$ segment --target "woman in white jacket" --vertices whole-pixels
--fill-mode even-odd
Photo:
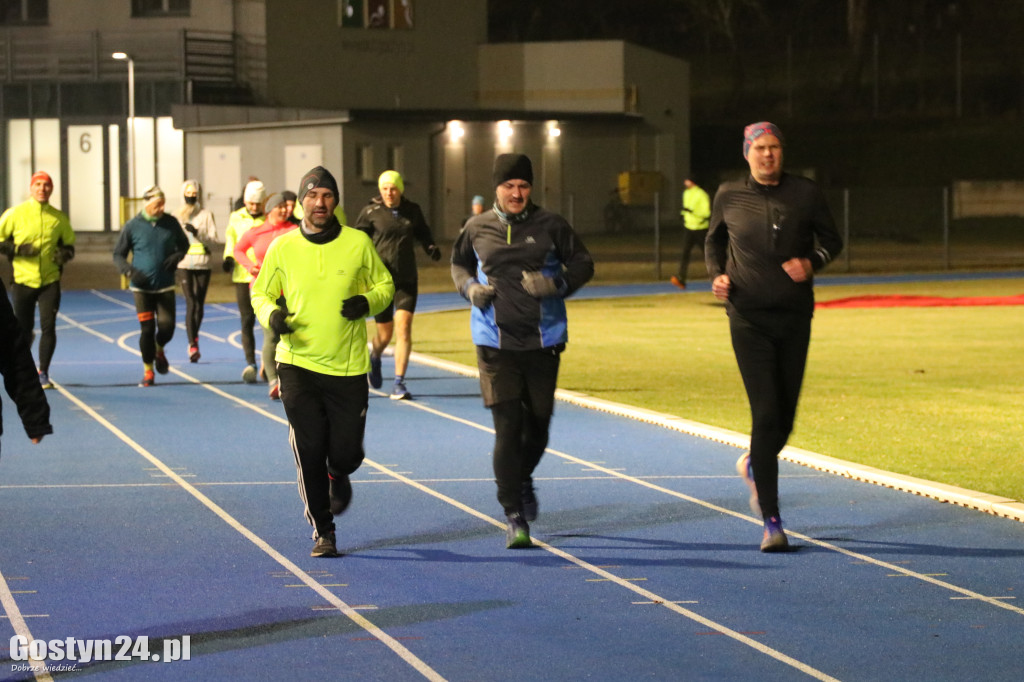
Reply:
[[[175,214],[185,231],[189,241],[189,247],[185,257],[178,265],[176,276],[186,302],[186,327],[189,343],[189,358],[194,364],[200,357],[198,342],[199,329],[203,320],[205,301],[211,276],[210,256],[211,246],[217,242],[217,232],[213,214],[202,206],[202,190],[198,180],[185,180],[182,189],[184,203]]]

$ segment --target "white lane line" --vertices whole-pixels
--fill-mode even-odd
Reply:
[[[917,495],[972,509],[1003,518],[1024,522],[1024,501],[967,489],[891,472],[843,460],[787,445],[778,458],[818,471]],[[686,419],[674,415],[631,406],[573,391],[557,389],[556,399],[584,408],[615,415],[642,422],[742,449],[749,449],[749,436],[744,434]],[[451,361],[414,352],[410,356],[411,361],[462,376],[479,377],[478,371],[474,368]]]
[[[833,679],[826,674],[727,627],[716,623],[669,600],[663,598],[541,541],[533,540],[535,544],[558,556],[662,605],[667,608],[730,637],[818,679]],[[860,560],[869,564],[890,569],[977,600],[1024,615],[1024,610],[949,583],[921,574],[797,533],[789,531],[790,535],[819,546]],[[759,525],[762,521],[723,507],[654,484],[641,478],[628,475],[549,448],[546,452],[615,478],[619,478],[727,515]],[[364,463],[398,480],[499,528],[504,529],[503,523],[411,479],[367,459]],[[287,424],[287,420],[245,401],[172,368],[175,374],[282,424]],[[443,412],[416,401],[401,401],[404,405],[492,434],[493,429],[472,421]],[[122,344],[123,336],[118,343],[124,349],[132,351]]]
[[[803,541],[850,557],[871,565],[889,570],[957,593],[1019,614],[1024,616],[1024,609],[990,598],[968,589],[939,580],[931,575],[905,569],[892,563],[879,560],[867,555],[851,551],[830,543],[787,529],[787,534]],[[639,477],[635,477],[553,449],[549,447],[546,452],[576,464],[583,465],[612,477],[619,478],[664,494],[678,498],[713,511],[761,526],[763,521],[752,517],[689,495],[666,488]],[[419,409],[434,415],[493,434],[493,429],[443,412],[416,401],[399,401],[405,407]]]
[[[444,678],[395,639],[363,616],[257,535],[250,530],[156,457],[64,387],[54,383],[58,391],[138,454],[150,462],[237,532],[247,539],[360,627],[389,648],[424,677],[441,682]]]
[[[534,544],[557,556],[637,594],[685,617],[733,639],[794,668],[818,680],[839,682],[835,678],[741,633],[704,617],[654,593],[638,587],[632,583],[542,541],[534,540]],[[445,502],[485,522],[504,530],[506,524],[414,480],[368,458],[363,463],[403,483]],[[171,372],[216,394],[286,426],[287,420],[253,404],[229,394],[217,387],[206,384],[191,376],[172,367]],[[456,422],[493,434],[493,429],[410,401],[401,401],[414,407]],[[208,499],[193,486],[168,470],[168,473],[202,501]],[[245,529],[252,542],[287,561],[255,535]],[[135,353],[139,352],[128,347],[125,342],[132,334],[126,334],[119,338],[117,343],[122,349]],[[312,586],[317,585],[311,576],[303,581]],[[624,475],[614,472],[615,476],[631,480]],[[569,457],[549,449],[555,455]],[[347,609],[354,614],[354,610],[346,605]],[[569,458],[579,462],[583,461],[576,458]],[[401,646],[396,640],[394,645]]]
[[[0,573],[0,604],[3,608],[5,616],[10,622],[16,635],[20,635],[30,642],[35,640],[25,620],[26,617],[45,617],[43,616],[26,616],[22,614],[1,570]],[[34,666],[40,669],[34,673],[35,678],[40,681],[49,682],[53,680],[45,666]]]

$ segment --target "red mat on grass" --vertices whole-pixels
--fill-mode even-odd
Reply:
[[[1009,296],[953,297],[923,296],[915,295],[872,295],[858,296],[818,302],[816,308],[866,308],[889,307],[932,307],[955,306],[997,306],[1024,305],[1024,294]]]

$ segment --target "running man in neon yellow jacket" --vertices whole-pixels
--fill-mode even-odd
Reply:
[[[394,296],[394,283],[368,236],[362,231],[341,225],[333,214],[339,195],[337,184],[331,173],[319,165],[304,176],[298,195],[305,215],[301,227],[279,237],[270,245],[252,289],[252,305],[260,324],[281,335],[275,352],[280,385],[280,395],[289,423],[289,439],[298,469],[299,486],[307,521],[314,527],[312,557],[338,556],[334,518],[346,509],[352,497],[349,477],[364,460],[363,442],[369,393],[366,375],[370,368],[365,318],[381,312]]]
[[[64,265],[75,256],[75,236],[67,215],[50,204],[49,200],[54,188],[52,179],[45,171],[38,171],[30,179],[30,199],[5,211],[0,218],[0,252],[12,259],[13,277],[12,292],[14,311],[28,344],[32,343],[35,320],[35,307],[39,307],[40,336],[38,366],[40,383],[44,389],[54,387],[47,375],[56,344],[56,320],[61,298],[61,278]]]

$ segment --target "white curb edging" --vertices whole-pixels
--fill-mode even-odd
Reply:
[[[1024,502],[1008,498],[894,473],[812,452],[787,445],[780,454],[781,459],[823,472],[926,497],[939,501],[973,509],[1004,518],[1024,522]],[[572,391],[558,389],[555,397],[564,402],[648,423],[743,449],[749,448],[749,436],[744,434],[696,422],[672,415],[630,406]],[[479,377],[478,369],[413,351],[410,359],[419,363],[464,376]]]

